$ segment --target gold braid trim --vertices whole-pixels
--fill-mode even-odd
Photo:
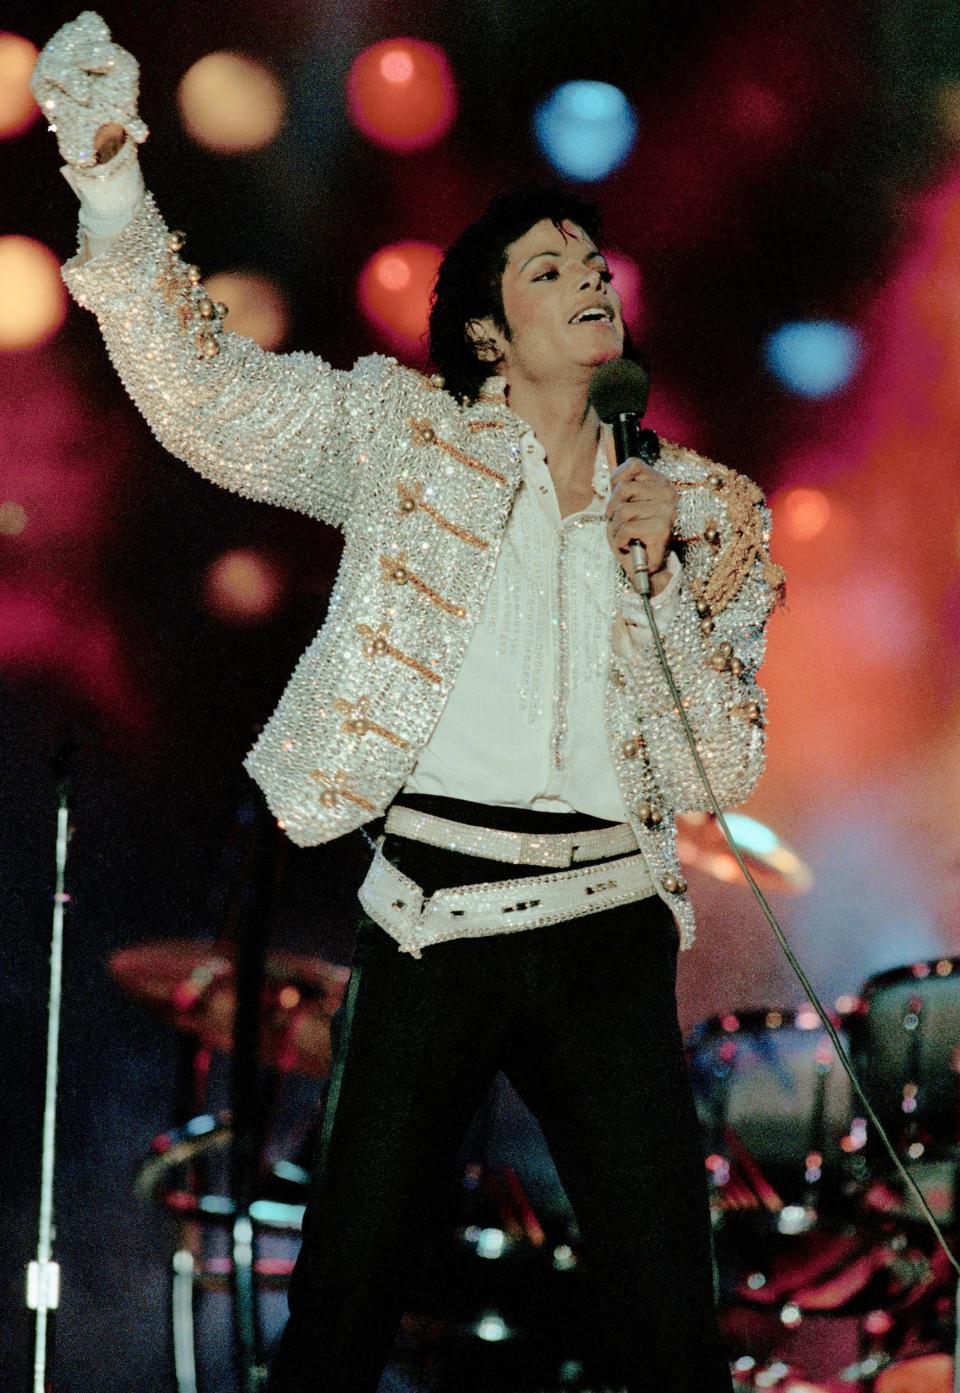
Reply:
[[[388,656],[409,667],[423,677],[435,684],[441,684],[442,680],[440,674],[388,642],[386,636],[389,631],[389,624],[381,623],[376,630],[365,624],[356,624],[356,630],[364,641],[362,651],[365,657],[370,658],[383,655]]]
[[[474,433],[489,430],[505,429],[505,421],[495,420],[485,421],[468,422],[468,430]]]
[[[408,583],[432,602],[454,617],[462,619],[466,617],[466,610],[463,605],[446,600],[421,577],[406,566],[406,552],[401,552],[395,556],[381,555],[382,579],[387,582],[400,585]]]
[[[429,419],[410,418],[409,423],[415,444],[419,446],[435,445],[463,465],[491,479],[500,485],[507,484],[507,476],[475,459],[454,445],[439,438]]]
[[[361,737],[369,733],[374,733],[399,748],[408,748],[408,741],[370,719],[368,712],[370,698],[364,694],[354,704],[338,697],[334,702],[334,708],[346,717],[340,727],[341,731]]]
[[[419,481],[408,487],[398,480],[397,490],[400,501],[400,515],[412,513],[418,508],[424,512],[436,523],[466,543],[485,550],[489,546],[488,542],[447,519],[436,509],[422,498],[423,486]]]
[[[735,598],[755,560],[759,557],[763,564],[765,581],[776,594],[777,601],[781,600],[784,583],[784,571],[772,562],[765,544],[761,509],[764,499],[762,491],[754,482],[745,476],[722,466],[711,464],[711,473],[705,482],[723,497],[727,518],[723,531],[727,534],[726,544],[721,547],[705,584],[698,590],[697,600],[709,607],[710,614],[716,616]]]
[[[325,806],[334,807],[340,797],[359,806],[368,811],[375,812],[375,807],[368,800],[349,788],[346,781],[348,777],[344,771],[338,770],[332,779],[321,770],[311,771],[309,777],[322,786],[321,801]]]

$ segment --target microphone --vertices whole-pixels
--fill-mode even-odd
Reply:
[[[650,385],[649,372],[638,363],[620,358],[611,360],[596,367],[590,380],[589,399],[601,420],[612,426],[617,464],[633,458],[650,465],[660,457],[660,441],[653,429],[641,428],[640,421],[646,409]],[[640,594],[649,596],[651,592],[646,549],[641,541],[635,540],[629,545],[634,567],[634,584]]]

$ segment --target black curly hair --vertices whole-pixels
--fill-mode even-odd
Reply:
[[[468,322],[489,317],[509,340],[510,334],[503,307],[501,281],[507,262],[509,246],[540,221],[548,220],[558,227],[566,220],[577,225],[596,243],[600,243],[601,221],[597,205],[556,185],[527,185],[497,195],[484,213],[463,232],[447,251],[438,273],[429,320],[429,349],[433,365],[443,378],[445,389],[462,401],[474,402],[485,379],[497,368],[495,363],[481,361],[465,329]]]

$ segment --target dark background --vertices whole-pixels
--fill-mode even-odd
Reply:
[[[190,256],[206,270],[255,265],[283,282],[294,312],[287,347],[312,350],[343,366],[378,343],[356,309],[355,278],[373,249],[405,235],[446,244],[499,187],[548,171],[530,136],[530,109],[560,80],[593,76],[621,86],[640,113],[640,139],[625,166],[597,188],[609,242],[637,259],[644,273],[644,346],[654,370],[656,402],[690,422],[690,445],[740,467],[774,491],[782,458],[829,436],[839,406],[791,398],[763,370],[763,337],[787,318],[855,318],[882,288],[912,227],[912,199],[945,175],[957,154],[940,123],[939,93],[960,75],[960,10],[944,0],[774,0],[537,6],[512,0],[403,4],[105,5],[113,36],[142,62],[142,108],[152,133],[141,163],[169,224],[189,230]],[[56,1386],[65,1393],[165,1391],[167,1223],[132,1199],[130,1179],[152,1136],[173,1120],[177,1049],[174,1036],[118,991],[104,971],[111,951],[141,939],[217,933],[224,889],[224,849],[251,788],[239,764],[323,614],[339,551],[332,530],[222,494],[164,455],[112,376],[92,318],[75,310],[54,342],[33,353],[0,355],[0,465],[17,466],[30,452],[94,483],[95,529],[62,533],[27,556],[1,538],[2,596],[43,595],[63,627],[57,644],[5,642],[0,685],[0,1000],[3,1119],[0,1385],[26,1389],[30,1321],[23,1308],[22,1268],[34,1251],[55,808],[51,755],[65,737],[75,741],[60,1119],[57,1250],[65,1282]],[[402,158],[373,148],[347,123],[342,92],[346,69],[364,44],[407,33],[444,46],[460,85],[460,120],[439,147]],[[270,61],[287,88],[288,120],[276,143],[257,154],[223,159],[198,149],[180,129],[174,96],[182,72],[206,51],[233,46]],[[354,841],[287,855],[271,931],[277,941],[346,962],[364,848]],[[75,202],[58,177],[55,145],[40,124],[0,147],[0,231],[36,236],[65,258],[75,243]],[[286,584],[282,608],[261,626],[226,626],[204,608],[198,579],[216,554],[243,545],[271,556]],[[687,967],[686,1022],[756,989],[759,930],[747,929],[722,981],[716,957]],[[75,6],[12,4],[0,23],[42,45]],[[768,129],[743,128],[732,115],[760,84],[782,113]],[[855,985],[855,949],[817,959],[832,991]],[[793,990],[768,959],[758,978],[785,1000]],[[706,916],[738,921],[745,902],[730,898]]]

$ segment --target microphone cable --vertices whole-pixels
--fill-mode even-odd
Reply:
[[[730,831],[697,747],[697,740],[668,660],[651,603],[651,590],[645,547],[636,542],[630,545],[634,564],[634,587],[640,597],[653,639],[658,661],[681,721],[688,746],[717,822],[738,865],[791,968],[824,1027],[858,1100],[900,1177],[919,1205],[932,1231],[955,1273],[960,1279],[960,1262],[955,1256],[926,1198],[902,1161],[859,1080],[852,1062],[828,1013],[793,950],[766,898],[753,877]]]

